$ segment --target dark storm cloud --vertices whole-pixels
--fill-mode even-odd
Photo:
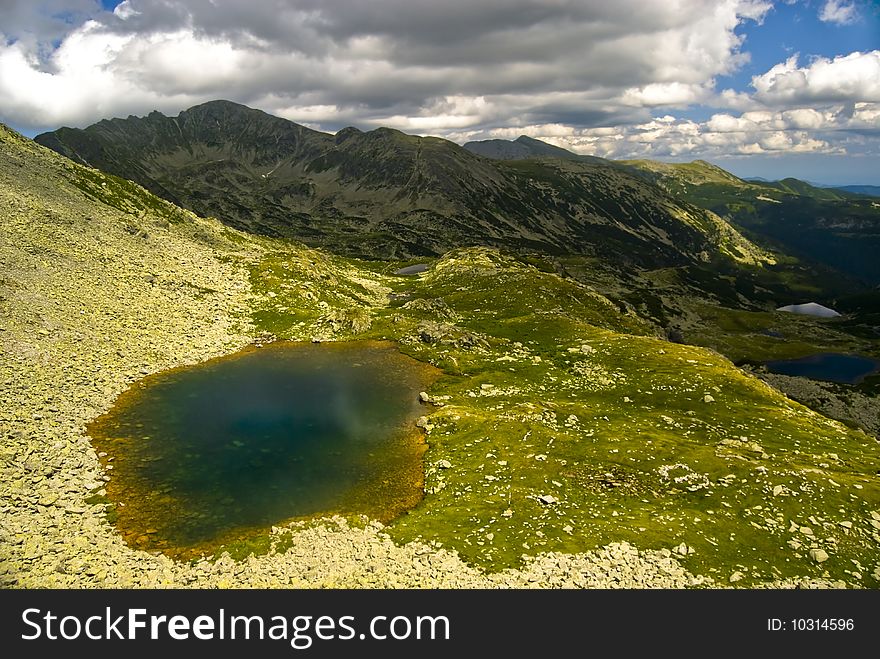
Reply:
[[[101,13],[102,9],[99,0],[44,0],[37,2],[33,0],[1,0],[0,5],[0,32],[9,40],[23,40],[33,43],[49,43],[62,37],[69,32],[72,26],[78,25],[87,19]]]
[[[553,122],[580,116],[586,121],[633,114],[620,99],[626,91],[664,80],[697,87],[735,66],[740,42],[732,30],[743,17],[766,10],[758,0],[725,0],[720,4],[707,0],[684,0],[674,5],[625,0],[610,3],[561,0],[370,0],[288,0],[244,1],[236,0],[127,0],[112,14],[94,16],[98,22],[70,32],[71,48],[55,50],[46,69],[60,73],[77,68],[74,58],[100,60],[100,53],[109,49],[110,57],[94,63],[103,78],[108,71],[128,85],[136,97],[153,98],[161,108],[185,99],[198,100],[220,96],[251,103],[272,96],[278,109],[321,108],[344,113],[353,108],[385,109],[389,118],[430,115],[449,97],[476,99],[486,117],[469,116],[471,125],[500,123],[530,115],[521,98],[529,95],[539,110],[532,113]],[[34,19],[35,13],[22,10],[10,16],[9,25]],[[567,94],[556,118],[550,109],[559,94]],[[83,11],[94,12],[96,2],[83,3]]]

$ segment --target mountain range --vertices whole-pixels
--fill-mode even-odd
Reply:
[[[836,269],[875,285],[880,283],[880,261],[876,257],[880,244],[880,205],[867,196],[878,193],[871,186],[819,187],[793,178],[771,181],[760,179],[742,179],[701,159],[690,163],[670,163],[642,160],[618,161],[614,164],[648,180],[679,201],[712,211],[757,242]],[[590,158],[522,136],[515,141],[495,140],[467,143],[465,147],[477,153],[500,159],[528,159],[549,156],[571,160]]]
[[[576,154],[568,150],[525,135],[521,135],[513,141],[498,139],[466,142],[463,146],[467,150],[485,157],[501,160],[518,160],[548,157],[560,158],[566,160],[609,165],[611,161],[593,156]]]
[[[834,186],[834,188],[840,190],[857,194],[876,197],[880,197],[880,186],[872,185],[846,185],[844,186]]]
[[[727,318],[732,314],[767,312],[789,304],[816,302],[848,314],[846,321],[859,336],[874,336],[873,319],[880,314],[880,263],[880,204],[865,196],[815,187],[793,178],[775,182],[746,181],[708,162],[612,161],[573,153],[529,137],[468,143],[463,147],[443,139],[414,137],[385,127],[367,132],[350,127],[331,135],[229,101],[212,101],[170,117],[154,112],[145,117],[105,120],[83,129],[62,128],[36,137],[36,141],[77,162],[135,182],[176,205],[254,234],[292,239],[339,254],[371,259],[432,258],[456,247],[493,246],[529,256],[543,268],[569,276],[591,286],[622,308],[654,323],[657,331],[677,340],[713,347],[738,360],[773,354],[773,346],[748,329],[751,320]],[[742,327],[742,336],[731,342],[733,327]]]
[[[767,248],[831,268],[869,284],[880,284],[880,206],[870,198],[845,191],[818,188],[792,178],[774,182],[745,181],[705,161],[677,164],[648,161],[614,161],[579,155],[529,137],[468,143],[462,147],[443,139],[411,136],[385,127],[366,132],[350,127],[331,135],[228,101],[211,101],[169,117],[155,111],[144,117],[104,120],[83,129],[63,128],[36,136],[36,141],[74,160],[136,182],[161,197],[204,216],[214,216],[233,227],[264,235],[288,237],[356,256],[383,258],[439,255],[456,246],[481,245],[610,259],[625,267],[651,268],[713,262],[770,263]]]
[[[76,161],[134,181],[167,200],[205,216],[214,216],[231,226],[264,235],[289,237],[354,255],[385,258],[440,254],[455,246],[490,245],[560,254],[596,255],[648,267],[701,262],[727,257],[752,262],[767,257],[715,214],[674,197],[638,173],[601,158],[560,158],[558,148],[525,138],[515,144],[550,157],[537,160],[493,160],[443,139],[415,137],[385,127],[368,132],[349,127],[332,136],[231,102],[217,101],[197,106],[170,118],[155,111],[146,117],[105,120],[84,129],[64,128],[37,136],[36,141]]]

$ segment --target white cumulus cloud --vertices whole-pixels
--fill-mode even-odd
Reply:
[[[854,23],[858,18],[858,11],[853,0],[826,0],[820,10],[819,15],[820,21],[844,25]]]
[[[675,2],[531,0],[333,0],[186,0],[125,0],[113,12],[103,11],[95,0],[70,0],[81,5],[82,20],[53,19],[62,0],[13,1],[16,10],[0,23],[0,119],[25,128],[50,128],[58,124],[83,125],[104,117],[151,110],[172,111],[215,98],[228,98],[333,130],[352,122],[365,127],[384,125],[443,134],[464,129],[555,123],[580,127],[644,121],[655,107],[683,107],[711,96],[715,76],[734,73],[746,60],[736,28],[745,21],[760,21],[772,5],[762,0],[679,0]]]
[[[831,59],[818,56],[806,66],[798,66],[799,55],[794,55],[785,61],[773,67],[767,72],[752,79],[756,99],[769,105],[845,101],[880,101],[880,49],[868,52],[856,52]]]

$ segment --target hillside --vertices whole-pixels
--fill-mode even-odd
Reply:
[[[415,137],[383,128],[364,133],[352,127],[330,136],[231,102],[213,101],[168,118],[154,111],[148,117],[106,120],[81,130],[65,128],[38,136],[35,140],[76,161],[137,182],[154,193],[202,215],[216,217],[231,226],[263,235],[283,236],[359,256],[386,258],[441,254],[454,247],[482,245],[620,258],[637,265],[652,266],[702,262],[722,257],[719,252],[750,262],[766,256],[715,215],[678,201],[648,181],[599,159],[549,160],[539,163],[491,161],[443,139]],[[535,150],[540,143],[526,138],[517,143]],[[560,150],[543,144],[550,155]]]
[[[832,188],[818,188],[796,179],[767,182],[742,180],[704,161],[676,164],[647,161],[621,161],[664,189],[677,199],[711,210],[761,243],[774,246],[781,251],[836,269],[871,285],[880,284],[880,261],[876,257],[880,244],[880,204],[867,197]]]
[[[485,157],[505,161],[551,159],[580,162],[603,162],[642,177],[658,186],[677,200],[713,212],[760,244],[842,272],[867,284],[880,284],[880,262],[874,257],[880,244],[880,207],[866,197],[877,193],[869,186],[817,187],[793,178],[771,181],[760,179],[741,179],[717,166],[700,159],[687,164],[645,160],[606,161],[590,156],[583,156],[525,136],[512,141],[498,139],[467,143],[463,147]]]
[[[835,186],[835,189],[855,194],[864,195],[875,197],[880,197],[880,186],[870,185],[848,185],[846,186]]]
[[[585,285],[490,247],[462,248],[428,261],[425,273],[410,278],[391,274],[405,262],[367,262],[231,229],[162,201],[131,182],[78,165],[0,126],[0,341],[0,379],[4,403],[0,490],[0,584],[6,587],[297,587],[511,587],[878,586],[879,450],[876,440],[794,403],[712,351],[657,338],[653,325]],[[383,339],[395,341],[405,353],[441,368],[444,375],[425,393],[425,498],[414,510],[385,526],[357,519],[334,518],[310,522],[281,520],[270,529],[244,530],[236,541],[204,549],[205,556],[182,562],[138,549],[137,537],[125,543],[114,527],[114,464],[95,452],[83,428],[130,384],[148,373],[192,363],[276,338],[299,340]]]

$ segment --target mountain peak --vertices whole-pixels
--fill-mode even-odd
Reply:
[[[518,160],[547,157],[598,164],[608,164],[609,161],[598,157],[578,154],[563,148],[526,135],[521,135],[514,140],[506,140],[498,139],[468,142],[463,147],[485,157],[501,160]]]
[[[118,119],[81,130],[70,129],[37,136],[37,141],[71,158],[137,182],[156,194],[204,216],[214,216],[234,227],[265,235],[281,235],[364,255],[438,254],[457,246],[478,244],[548,250],[563,253],[626,253],[631,261],[662,265],[696,262],[702,253],[717,251],[718,230],[701,214],[675,205],[664,191],[605,160],[583,156],[527,136],[489,142],[507,160],[536,160],[524,168],[479,157],[446,139],[417,137],[385,126],[366,132],[347,127],[332,136],[230,101],[218,100],[195,106],[171,119],[157,112],[144,119]],[[563,189],[566,203],[548,203],[547,187]],[[639,210],[617,203],[621,195],[631,198]],[[669,242],[657,243],[657,235],[670,236]]]
[[[348,126],[336,132],[335,136],[335,140],[336,144],[340,144],[345,141],[353,137],[363,135],[363,132],[357,128],[352,126]]]
[[[228,111],[232,110],[237,111],[262,112],[261,111],[236,102],[223,99],[216,99],[192,106],[183,112],[222,110]]]
[[[513,141],[524,144],[537,143],[546,144],[546,143],[526,135],[522,134]]]

